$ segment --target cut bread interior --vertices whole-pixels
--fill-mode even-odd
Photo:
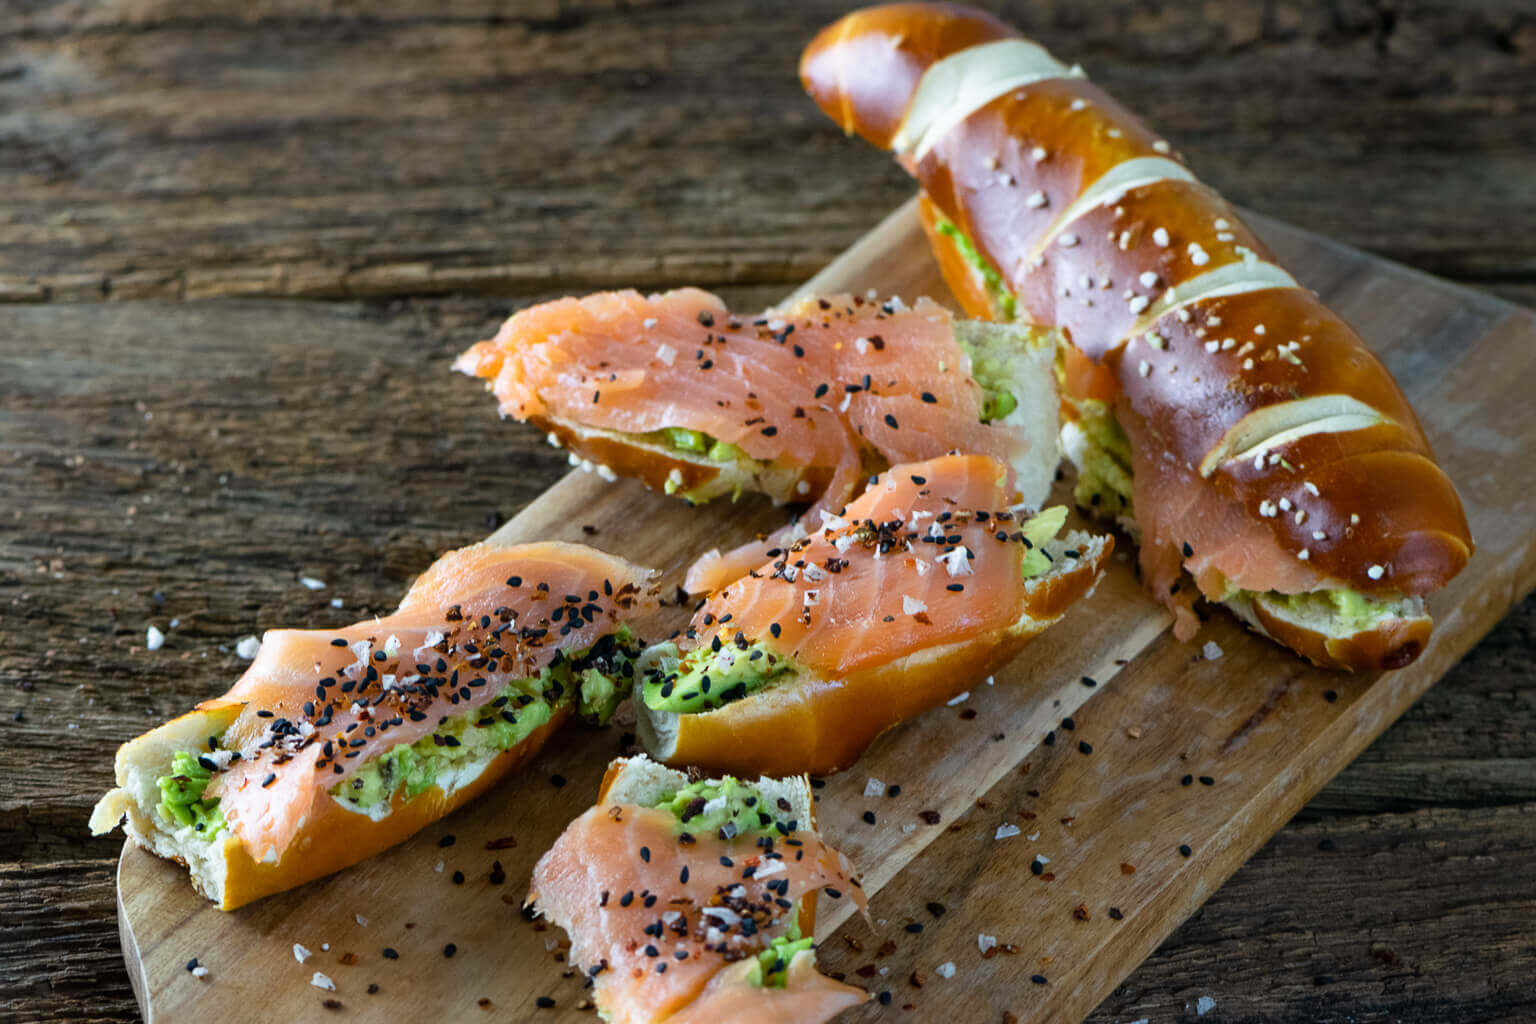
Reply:
[[[984,391],[982,420],[1012,428],[1028,442],[1009,458],[1023,505],[1039,510],[1048,499],[1060,460],[1059,438],[1059,407],[1054,370],[1057,333],[1023,324],[1000,324],[981,321],[956,321],[955,338],[972,360],[971,374]]]
[[[197,710],[180,717],[120,747],[115,758],[116,785],[94,807],[89,823],[93,834],[105,834],[121,823],[130,839],[157,855],[186,865],[196,890],[208,899],[223,905],[229,847],[239,848],[239,841],[227,828],[208,837],[206,824],[198,820],[183,822],[164,812],[160,778],[171,775],[176,754],[208,750],[208,740],[222,735],[240,711],[239,704],[212,710]]]
[[[631,757],[616,759],[610,765],[599,800],[602,805],[623,804],[655,808],[692,782],[688,773],[667,767],[642,754]],[[785,801],[789,809],[783,813],[784,820],[802,823],[811,828],[814,822],[814,799],[808,778],[801,776],[774,778],[763,776],[755,780],[738,780],[752,785],[767,803],[781,807],[780,800]]]

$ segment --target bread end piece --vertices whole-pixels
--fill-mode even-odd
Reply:
[[[1267,595],[1240,594],[1223,602],[1246,624],[1323,668],[1353,671],[1377,671],[1401,668],[1416,660],[1427,644],[1433,627],[1433,619],[1425,612],[1421,598],[1407,598],[1400,600],[1392,615],[1379,619],[1368,628],[1356,631],[1346,630],[1332,617],[1314,612],[1309,614],[1270,599]]]

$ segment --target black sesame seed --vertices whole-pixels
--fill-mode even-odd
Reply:
[[[1092,746],[1086,741],[1079,741],[1078,748],[1082,754],[1087,755],[1091,754],[1093,750]]]
[[[543,1009],[547,1009],[554,1008],[556,1004],[555,1000],[546,996],[541,996],[536,999],[536,1007]]]
[[[885,1006],[891,1005],[893,998],[892,993],[887,990],[880,992],[878,998],[881,1004]]]
[[[1098,685],[1096,680],[1086,675],[1081,677],[1081,683],[1086,687],[1092,688]]]
[[[1045,746],[1054,746],[1056,741],[1056,735],[1053,729],[1047,733],[1043,741]]]
[[[933,917],[938,918],[942,916],[946,912],[946,908],[941,903],[935,902],[928,902],[926,908]]]
[[[650,863],[650,852],[649,847],[642,846],[640,850],[640,856],[643,862]]]
[[[461,870],[455,870],[451,877],[453,884],[458,885],[464,884],[465,876]]]
[[[1037,876],[1042,874],[1044,869],[1042,863],[1038,859],[1031,862],[1030,867],[1031,873]]]
[[[874,812],[866,810],[862,815],[862,819],[868,824],[872,825],[876,824],[876,816]]]
[[[1108,913],[1110,918],[1114,920],[1119,920],[1123,919],[1123,912],[1117,907],[1110,907]]]
[[[445,848],[453,846],[456,841],[456,836],[452,834],[447,834],[439,839],[438,844],[439,848]]]
[[[1043,975],[1039,974],[1035,974],[1031,976],[1032,983],[1039,985],[1043,985],[1047,984],[1047,978]]]
[[[1336,702],[1338,698],[1337,692],[1333,690],[1327,690],[1323,695],[1325,700],[1330,703]]]
[[[399,954],[397,950],[391,947],[386,947],[382,950],[382,954],[386,959],[395,960],[399,960]]]
[[[443,950],[443,954],[446,958],[450,958],[454,957],[457,951],[457,946],[453,943],[447,943]]]
[[[561,775],[559,773],[551,775],[550,780],[552,785],[557,788],[561,788],[565,785],[567,780]]]
[[[1193,784],[1194,778],[1191,774],[1186,774],[1181,778],[1180,783],[1183,786],[1187,787]]]
[[[1205,786],[1213,786],[1215,782],[1214,777],[1203,775],[1199,777],[1200,783]]]
[[[1182,856],[1187,858],[1192,856],[1192,848],[1187,844],[1181,844],[1178,849]]]

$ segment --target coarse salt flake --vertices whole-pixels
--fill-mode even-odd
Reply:
[[[994,835],[994,840],[1000,840],[1014,837],[1021,834],[1021,829],[1017,826],[1010,824],[1003,824],[998,826]]]
[[[984,954],[989,950],[996,947],[998,943],[995,936],[979,933],[977,943],[980,952]]]
[[[1152,236],[1155,244],[1164,248],[1168,247],[1171,243],[1171,239],[1168,231],[1164,228],[1158,227],[1153,232]]]
[[[926,603],[919,599],[914,598],[909,595],[903,595],[902,600],[902,607],[904,614],[913,615],[927,611],[927,607]]]
[[[325,582],[317,578],[309,576],[299,576],[299,582],[306,588],[313,591],[324,590],[327,586]]]
[[[1026,198],[1026,206],[1033,209],[1037,209],[1042,208],[1048,205],[1048,198],[1044,192],[1040,190],[1036,190]]]
[[[261,641],[253,635],[248,635],[240,640],[236,646],[236,652],[239,657],[245,660],[251,660],[255,658],[261,647]]]
[[[1381,580],[1385,574],[1385,568],[1380,564],[1369,566],[1367,573],[1368,577],[1373,580]]]
[[[321,972],[317,971],[313,975],[310,982],[312,986],[329,991],[335,991],[336,987],[334,983],[328,976]]]
[[[956,706],[966,701],[970,695],[970,691],[967,690],[946,701],[946,706]]]
[[[871,777],[867,781],[863,794],[866,797],[874,797],[883,795],[886,788],[885,784],[875,778]]]
[[[935,967],[935,973],[946,979],[952,978],[956,970],[954,963],[951,961],[947,961]]]
[[[656,358],[661,362],[669,367],[673,365],[677,353],[675,348],[668,344],[661,344],[656,350]]]
[[[163,645],[165,640],[165,636],[159,629],[150,624],[146,632],[146,646],[148,650],[154,651],[160,649]]]
[[[310,950],[301,944],[294,943],[292,949],[293,954],[297,962],[301,964],[305,962],[312,954]]]
[[[1223,654],[1222,648],[1215,641],[1207,641],[1202,648],[1202,654],[1205,659],[1212,661],[1220,659]]]

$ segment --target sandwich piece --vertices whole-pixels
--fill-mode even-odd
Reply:
[[[952,455],[890,469],[838,515],[827,514],[820,529],[776,554],[772,561],[707,598],[680,639],[650,648],[639,665],[638,734],[652,755],[667,762],[741,773],[828,773],[848,767],[884,729],[957,696],[1006,663],[1096,584],[1113,544],[1109,538],[1062,531],[1067,511],[1058,507],[1033,515],[1008,506],[1004,468],[989,457]]]
[[[648,297],[629,291],[564,299],[520,311],[505,322],[495,338],[475,345],[458,359],[457,369],[488,380],[503,414],[535,424],[572,452],[572,460],[608,476],[636,476],[649,486],[695,503],[747,491],[762,492],[776,501],[810,506],[810,520],[851,500],[872,472],[956,449],[990,455],[1009,466],[1022,500],[1035,507],[1045,500],[1059,461],[1056,445],[1057,403],[1050,369],[1054,344],[1047,334],[1024,327],[962,322],[929,300],[876,302],[845,296],[812,299],[755,317],[731,314],[715,296],[691,287]],[[685,584],[694,593],[716,588],[762,561],[767,548],[788,536],[787,528],[768,542],[700,560]]]
[[[616,760],[610,767],[596,805],[574,821],[535,866],[529,902],[535,910],[571,935],[570,960],[592,979],[597,1010],[610,1024],[755,1024],[817,1024],[869,999],[867,993],[816,972],[813,936],[817,895],[853,898],[862,909],[865,899],[847,859],[823,843],[815,832],[813,799],[807,778],[740,780],[730,777],[696,780],[642,757]]]
[[[581,545],[546,543],[504,547],[479,544],[448,553],[418,578],[394,614],[337,630],[269,630],[252,665],[230,691],[122,746],[116,756],[116,785],[92,811],[91,829],[101,835],[122,821],[129,837],[149,851],[187,865],[197,890],[225,911],[346,867],[398,843],[477,795],[535,755],[550,734],[574,713],[602,721],[627,694],[640,645],[623,621],[656,607],[647,570]]]
[[[1174,613],[1176,634],[1187,639],[1197,631],[1196,597],[1225,604],[1244,620],[1322,666],[1357,669],[1397,668],[1419,656],[1431,629],[1421,598],[1461,571],[1474,549],[1463,510],[1402,391],[1357,334],[1282,268],[1229,204],[1195,178],[1169,146],[1114,100],[989,13],[954,5],[907,3],[858,10],[825,29],[802,56],[801,77],[817,103],[845,129],[891,151],[923,185],[922,218],[944,275],[969,315],[1050,326],[1062,341],[1059,369],[1065,416],[1063,448],[1078,467],[1078,501],[1127,526],[1137,540],[1144,583]]]

